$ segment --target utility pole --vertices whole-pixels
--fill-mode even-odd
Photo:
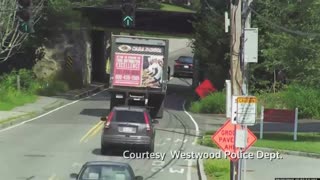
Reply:
[[[251,11],[249,8],[249,7],[253,0],[244,0],[243,5],[244,11],[246,12],[243,12],[244,16],[242,19],[242,25],[244,26],[242,30],[242,44],[240,52],[242,52],[241,55],[242,55],[241,60],[243,63],[242,71],[243,73],[243,80],[242,89],[243,95],[248,96],[249,96],[249,71],[248,73],[249,68],[249,64],[250,63],[246,62],[244,55],[244,38],[245,28],[251,28]],[[238,172],[240,172],[238,178],[241,179],[246,179],[245,174],[246,176],[246,159],[239,159],[239,166]],[[241,125],[241,129],[246,131],[247,133],[247,125]],[[247,137],[244,138],[247,139]]]
[[[243,81],[243,93],[246,95],[250,94],[249,93],[249,72],[248,74],[249,67],[249,63],[248,63],[244,61],[243,74],[244,72]],[[245,0],[244,5],[245,9],[247,10],[246,17],[244,17],[244,28],[251,28],[251,9],[250,11],[249,7],[253,0]]]
[[[242,76],[240,60],[240,48],[241,42],[242,24],[242,20],[241,16],[242,12],[242,0],[230,0],[230,8],[231,12],[230,14],[231,24],[230,22],[231,28],[231,46],[230,53],[231,59],[230,57],[231,75],[231,82],[232,94],[233,96],[237,96],[242,95]],[[238,162],[234,162],[230,161],[230,179],[232,180],[236,180],[240,172],[239,170],[239,166]]]
[[[245,59],[242,54],[243,64],[243,75],[244,73],[243,80],[244,78],[243,85],[243,91],[244,95],[249,96],[249,63],[245,61]],[[244,20],[244,28],[252,28],[251,27],[251,11],[249,8],[253,0],[245,0],[244,8],[246,9]],[[241,159],[240,164],[241,162],[242,168],[240,169],[242,177],[241,175],[240,178],[246,179],[247,164],[245,159]],[[246,132],[247,130],[247,125],[242,125],[241,129],[245,129]],[[243,41],[242,51],[243,53],[244,43],[244,42]],[[243,38],[244,36],[244,29],[243,30]]]

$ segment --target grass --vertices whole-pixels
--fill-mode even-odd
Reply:
[[[297,140],[298,141],[293,141],[293,133],[289,133],[275,134],[267,133],[269,134],[264,134],[264,136],[262,140],[258,139],[254,146],[259,147],[263,147],[270,148],[278,150],[287,150],[298,151],[316,153],[320,154],[320,133],[298,133]],[[257,137],[259,137],[258,135],[257,133]]]
[[[36,101],[37,100],[37,96],[35,95],[25,94],[21,93],[11,97],[11,98],[4,101],[0,101],[0,110],[3,111],[9,111],[13,109],[18,106],[21,106],[28,103],[32,103]]]
[[[299,118],[303,118],[320,119],[320,102],[319,98],[320,94],[319,90],[315,88],[303,86],[298,84],[292,84],[288,86],[281,90],[275,93],[267,93],[265,92],[261,93],[257,93],[258,101],[258,112],[259,114],[262,104],[265,108],[284,109],[292,109],[298,108],[299,112]]]
[[[285,150],[298,151],[312,153],[316,153],[320,154],[320,133],[298,133],[297,140],[298,141],[293,141],[293,133],[265,133],[263,139],[258,139],[253,146],[256,147],[272,148],[278,151]],[[206,133],[206,134],[203,138],[198,141],[199,144],[211,147],[218,148],[216,144],[212,142],[211,137],[211,135],[214,133],[211,131]],[[260,137],[258,133],[254,134],[258,137]]]
[[[263,92],[265,91],[254,93],[258,100],[257,107],[257,115],[261,114],[260,113],[261,106],[264,106],[264,108],[279,109],[289,109],[293,110],[298,107],[299,113],[299,118],[320,119],[320,100],[318,97],[320,96],[320,92],[318,89],[295,84],[290,84],[292,85],[287,86],[280,91],[275,93]],[[200,100],[193,102],[189,110],[194,113],[217,113],[215,114],[225,113],[226,93],[222,91],[223,92],[215,92],[208,96]]]
[[[204,161],[204,170],[207,176],[208,180],[229,180],[230,178],[230,161],[227,159],[209,159]]]
[[[190,107],[189,110],[194,113],[213,113],[218,114],[225,113],[226,103],[226,97],[225,92],[215,92],[202,99],[198,101],[192,102]]]
[[[182,12],[194,12],[196,11],[192,11],[192,10],[177,6],[163,3],[161,3],[161,7],[160,10],[167,11]]]
[[[37,99],[38,95],[46,95],[48,96],[55,95],[58,93],[63,92],[69,89],[68,85],[62,81],[52,80],[48,83],[47,83],[36,78],[32,71],[24,69],[20,69],[19,71],[13,71],[9,73],[0,75],[0,80],[0,110],[5,111],[9,111],[19,106],[30,103],[34,103]],[[17,86],[17,81],[19,75],[20,79],[20,90]]]

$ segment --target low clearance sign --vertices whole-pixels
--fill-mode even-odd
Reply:
[[[240,148],[236,148],[235,145],[235,130],[241,128],[241,126],[232,124],[230,119],[228,119],[224,125],[211,137],[212,141],[216,143],[221,150],[225,152],[232,161],[237,161],[239,158]],[[248,133],[247,134],[247,145],[242,152],[245,152],[256,140],[257,139],[255,135],[248,129],[247,128]]]

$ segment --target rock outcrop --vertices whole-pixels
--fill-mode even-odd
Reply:
[[[42,79],[46,79],[54,77],[59,77],[66,81],[71,88],[78,88],[86,85],[90,83],[91,59],[91,46],[86,31],[66,31],[62,32],[49,42],[44,45],[37,50],[37,62],[33,69],[37,77]]]

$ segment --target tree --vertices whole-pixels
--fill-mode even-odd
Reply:
[[[291,82],[296,82],[300,84],[319,87],[320,82],[318,78],[320,74],[320,55],[319,51],[320,45],[320,28],[319,24],[320,20],[320,14],[319,10],[320,6],[317,0],[301,1],[302,2],[290,1],[264,0],[266,1],[254,1],[253,11],[252,26],[259,28],[259,64],[253,64],[250,68],[253,73],[251,73],[256,85],[259,85],[260,88],[269,88],[272,83],[274,71],[283,71]],[[263,86],[261,82],[265,83]]]
[[[222,0],[204,0],[203,3],[204,3],[201,10],[198,10],[198,16],[201,20],[193,24],[196,30],[194,37],[193,48],[196,60],[199,60],[199,71],[200,81],[207,78],[212,82],[217,89],[222,89],[224,86],[224,80],[228,78],[229,66],[229,61],[226,55],[230,52],[229,41],[228,34],[224,32],[224,11],[226,11],[226,1]]]
[[[16,53],[20,51],[19,50],[24,41],[28,38],[29,34],[27,33],[20,32],[18,29],[19,23],[17,16],[17,5],[18,7],[17,1],[13,0],[0,0],[0,56],[0,62],[2,62],[6,61]],[[34,0],[33,3],[32,13],[33,17],[34,23],[37,23],[41,17],[41,11],[43,7],[44,0]]]

